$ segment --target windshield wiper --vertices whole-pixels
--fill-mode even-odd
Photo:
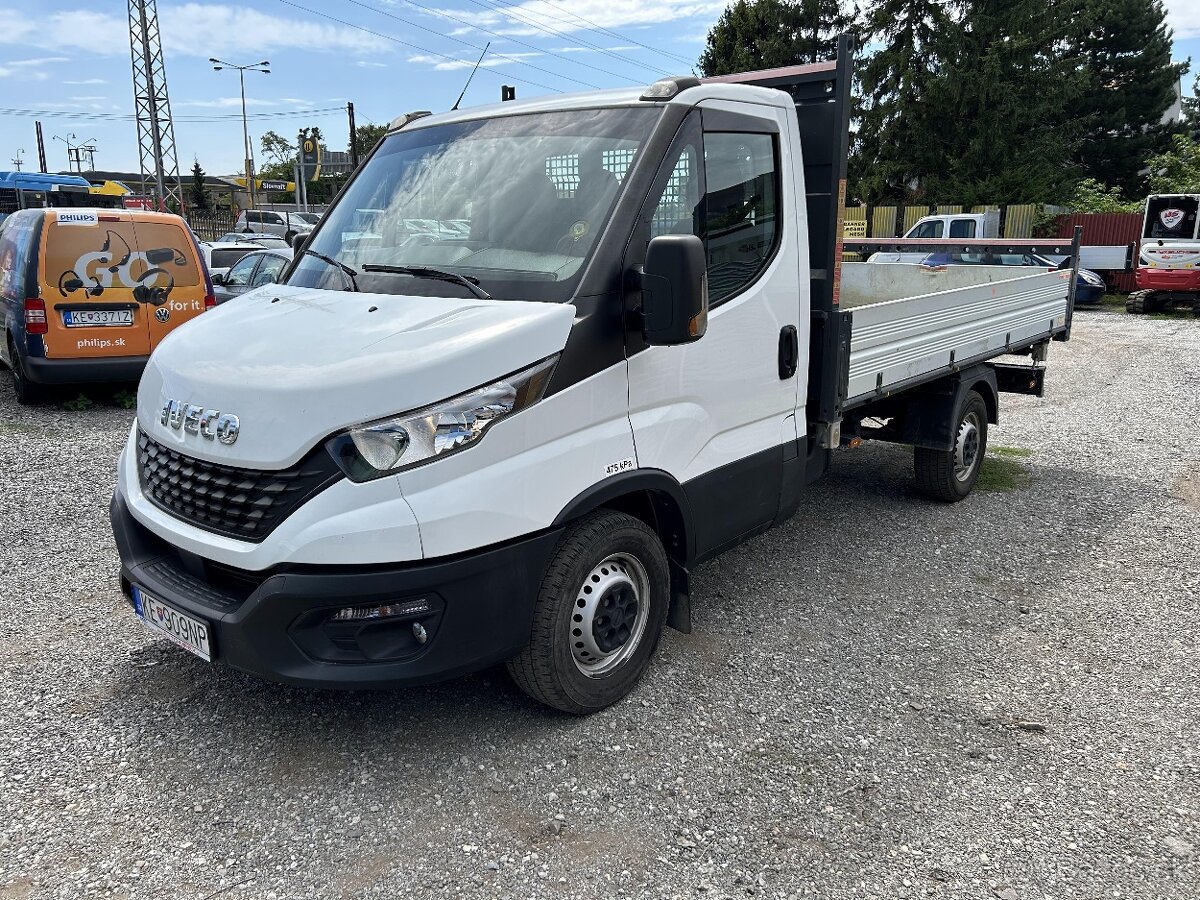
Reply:
[[[477,280],[457,273],[420,266],[405,266],[366,264],[362,267],[364,272],[396,274],[447,281],[458,284],[466,288],[479,299],[493,300],[491,295],[480,287]]]
[[[306,248],[302,251],[302,255],[311,255],[328,264],[338,269],[353,291],[358,292],[359,289],[357,285],[356,278],[359,273],[354,269],[326,255],[312,249]]]

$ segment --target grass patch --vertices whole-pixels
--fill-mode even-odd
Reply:
[[[994,446],[988,447],[988,452],[1002,456],[1011,457],[1026,458],[1032,456],[1033,452],[1031,449],[1022,447]]]
[[[95,402],[89,397],[81,393],[75,398],[67,400],[62,403],[62,408],[68,411],[75,412],[85,411],[91,409],[95,406]]]
[[[993,448],[984,459],[975,487],[978,490],[996,492],[1012,492],[1026,485],[1029,480],[1029,469],[1013,456],[999,453],[997,448]],[[1020,450],[1024,448],[1002,448]],[[1029,451],[1025,451],[1024,455],[1028,455]],[[1016,457],[1022,456],[1019,452]]]
[[[1098,303],[1083,305],[1079,308],[1113,308],[1121,311],[1125,311],[1126,303],[1126,295],[1114,293],[1106,293]]]

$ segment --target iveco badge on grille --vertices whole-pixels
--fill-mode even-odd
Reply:
[[[209,440],[215,439],[226,445],[234,444],[239,434],[240,424],[238,416],[168,398],[164,400],[160,413],[160,424],[175,430],[193,434],[198,434]]]

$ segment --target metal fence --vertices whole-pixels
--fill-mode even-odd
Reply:
[[[202,240],[209,241],[215,240],[225,233],[234,230],[235,216],[229,210],[201,210],[189,209],[186,213],[186,219],[193,232]]]

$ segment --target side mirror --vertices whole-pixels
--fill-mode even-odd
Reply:
[[[311,237],[312,232],[297,232],[292,238],[291,242],[294,256],[299,256]]]
[[[211,280],[214,285],[224,285],[226,280],[224,273],[215,273],[211,275]]]
[[[708,304],[707,264],[703,243],[696,235],[672,235],[657,236],[649,244],[642,276],[642,306],[644,337],[649,345],[665,346],[690,343],[704,336],[707,326]]]

